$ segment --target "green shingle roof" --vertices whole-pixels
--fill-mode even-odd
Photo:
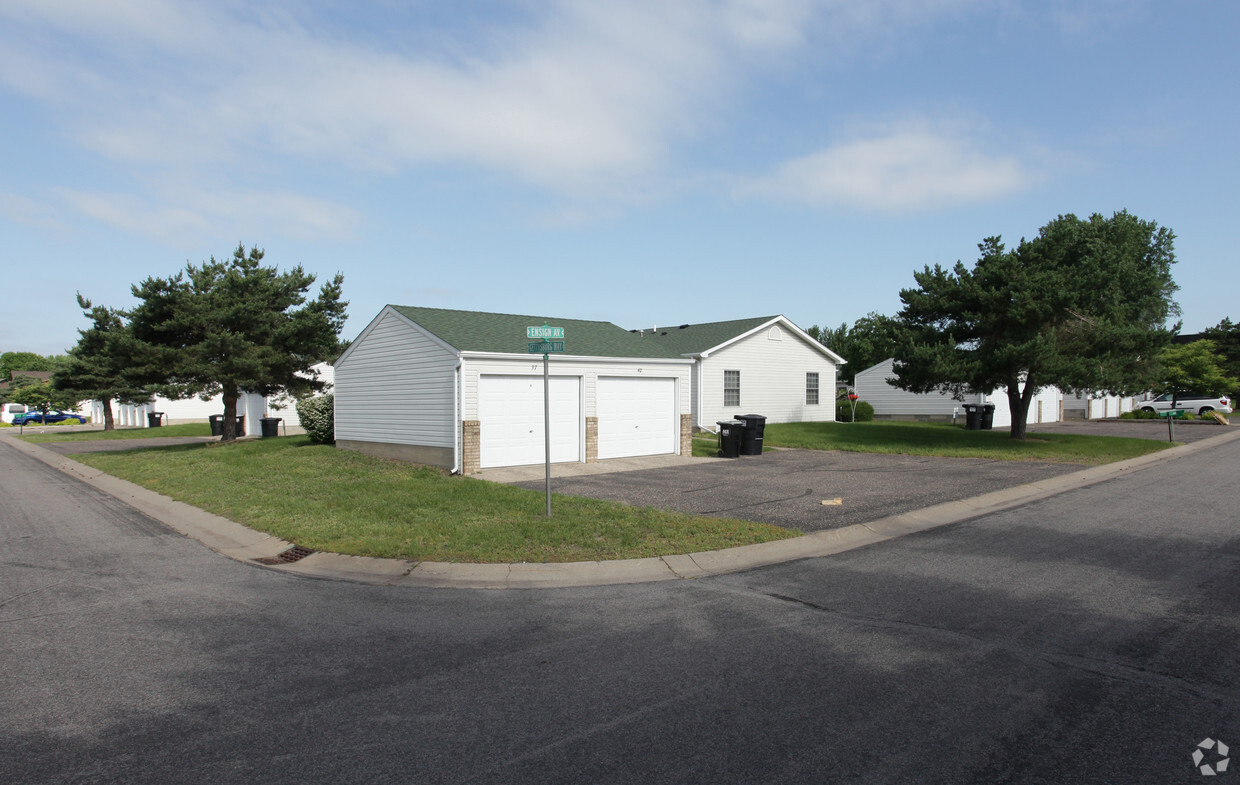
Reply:
[[[392,305],[395,310],[459,351],[526,354],[529,340],[526,336],[526,327],[545,325],[564,327],[565,355],[608,357],[663,358],[679,357],[679,353],[669,344],[644,341],[641,336],[612,323],[536,315],[505,314]]]
[[[754,318],[689,325],[658,328],[654,330],[647,329],[640,332],[646,346],[667,348],[675,355],[695,354],[711,349],[778,317],[767,316]]]

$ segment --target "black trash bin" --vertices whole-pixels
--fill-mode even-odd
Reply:
[[[979,404],[965,404],[966,416],[966,430],[977,430],[981,429],[983,405]]]
[[[210,415],[208,419],[210,426],[212,436],[223,436],[223,431],[222,424],[224,417],[223,415]],[[244,435],[244,415],[238,415],[236,419],[236,429],[235,434],[238,436]]]
[[[736,421],[721,421],[716,423],[719,428],[719,456],[726,458],[737,458],[739,454],[743,424]]]
[[[984,404],[984,408],[981,417],[981,429],[985,430],[989,430],[993,429],[993,424],[994,414],[996,406],[993,404]]]
[[[279,434],[279,425],[283,418],[276,417],[264,417],[260,419],[261,431],[262,438],[277,437]]]
[[[162,418],[165,413],[157,412],[148,412],[147,416],[148,420],[148,427],[162,427]]]
[[[763,450],[764,429],[766,417],[761,415],[754,414],[738,415],[737,419],[743,424],[740,453],[742,455],[761,455]]]

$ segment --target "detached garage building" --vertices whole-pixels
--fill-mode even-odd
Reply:
[[[527,353],[526,327],[546,324],[564,328],[565,353],[551,354],[549,387],[551,462],[592,462],[608,458],[691,453],[691,359],[608,322],[387,305],[335,363],[335,428],[338,447],[443,467],[466,474],[493,467],[536,464],[544,461],[543,356]]]

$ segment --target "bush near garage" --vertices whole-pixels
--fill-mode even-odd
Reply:
[[[312,442],[320,444],[334,444],[334,395],[328,394],[301,399],[297,402],[296,409],[302,426]]]
[[[836,408],[836,422],[869,422],[874,420],[874,410],[872,405],[864,401],[857,401],[855,405],[855,420],[853,419],[854,407],[851,402],[846,399],[841,401],[837,401]]]

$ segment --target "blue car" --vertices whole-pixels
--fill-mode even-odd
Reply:
[[[49,411],[46,415],[36,410],[30,410],[23,414],[14,416],[12,424],[16,426],[28,424],[51,424],[70,420],[74,420],[83,425],[87,422],[87,418],[80,415],[54,410]]]

